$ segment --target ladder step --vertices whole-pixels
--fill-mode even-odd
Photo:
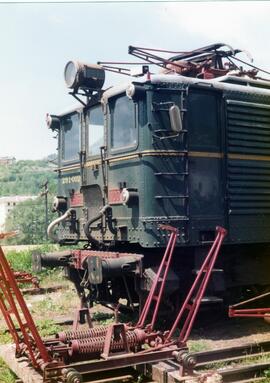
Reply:
[[[9,308],[6,310],[5,310],[7,314],[12,315],[10,314],[14,314],[14,311],[11,307]]]
[[[170,223],[180,221],[189,221],[189,217],[187,216],[169,216],[167,217],[159,216],[155,217],[141,217],[141,221],[148,223],[146,222],[153,223],[151,222],[160,223]]]
[[[184,176],[190,174],[187,172],[179,172],[181,173],[177,172],[161,172],[157,173],[154,173],[155,176],[179,176],[177,175],[181,176]]]

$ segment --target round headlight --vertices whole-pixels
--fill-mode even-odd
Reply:
[[[78,74],[79,66],[78,68],[77,62],[73,61],[69,61],[66,65],[65,67],[64,74],[65,81],[68,88],[73,88],[76,84],[76,78]]]
[[[46,123],[49,129],[53,130],[52,131],[61,129],[60,128],[60,119],[56,116],[54,115],[50,115],[48,112],[46,115]]]
[[[100,65],[92,64],[87,64],[77,61],[70,61],[65,65],[64,75],[65,81],[68,88],[73,88],[76,92],[79,88],[83,89],[96,90],[100,90],[104,84],[105,78],[105,74],[104,70]]]

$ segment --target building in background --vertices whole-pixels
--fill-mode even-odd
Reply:
[[[16,162],[16,158],[14,157],[10,157],[6,156],[4,157],[0,157],[0,165],[6,165],[6,166],[14,164]]]
[[[0,232],[6,231],[5,230],[5,222],[8,214],[18,203],[23,202],[27,200],[34,200],[38,197],[36,196],[3,196],[5,197],[0,197]]]

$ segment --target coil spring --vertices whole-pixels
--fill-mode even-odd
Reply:
[[[66,331],[58,333],[57,338],[62,342],[67,343],[73,340],[79,339],[94,338],[101,336],[105,336],[107,331],[107,327],[103,326],[99,326],[86,330]]]
[[[105,336],[100,336],[93,339],[78,339],[71,342],[72,351],[77,354],[85,354],[100,353],[103,351],[105,342]],[[128,344],[131,349],[142,344],[145,338],[140,334],[134,331],[128,331],[126,334]],[[112,340],[110,349],[113,351],[121,351],[124,349],[124,345],[123,338],[119,340]]]

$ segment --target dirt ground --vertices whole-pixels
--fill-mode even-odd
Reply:
[[[191,349],[195,351],[202,351],[205,349],[216,349],[235,346],[250,343],[254,343],[269,340],[270,342],[270,324],[265,322],[263,319],[245,318],[228,318],[224,317],[216,320],[212,319],[210,314],[209,322],[203,324],[200,328],[200,323],[197,323],[197,325],[191,334],[188,344]]]

